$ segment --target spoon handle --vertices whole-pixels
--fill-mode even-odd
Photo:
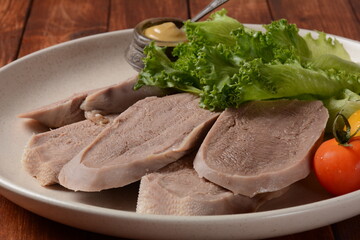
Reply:
[[[214,0],[200,12],[194,17],[190,20],[193,22],[195,22],[197,21],[210,12],[220,6],[228,1],[229,0]]]

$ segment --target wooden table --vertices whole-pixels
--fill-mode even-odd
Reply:
[[[62,42],[94,34],[123,29],[132,28],[140,21],[146,18],[164,16],[179,17],[185,19],[189,18],[199,12],[211,0],[91,0],[0,0],[0,67],[30,53]],[[269,23],[274,19],[286,18],[292,23],[296,23],[300,28],[315,29],[360,41],[360,0],[231,0],[222,7],[228,9],[229,15],[244,23]],[[15,239],[39,240],[44,239],[115,239],[115,238],[75,229],[46,219],[29,212],[0,196],[0,239],[4,240]],[[302,233],[280,237],[275,239],[305,239],[309,240],[326,239],[360,239],[360,215],[339,223]]]

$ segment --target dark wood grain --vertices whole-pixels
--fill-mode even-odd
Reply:
[[[298,27],[313,30],[317,30],[357,40],[360,40],[360,23],[354,12],[360,12],[358,3],[351,5],[349,4],[349,0],[324,0],[302,1],[300,5],[298,0],[269,0],[269,4],[272,15],[275,19],[286,18],[292,23],[296,23]],[[356,1],[353,1],[354,4]]]
[[[85,231],[83,231],[54,222],[29,212],[25,209],[21,208],[0,196],[0,239],[3,240],[58,240],[70,239],[83,240],[93,239],[114,240],[120,240],[119,238],[111,237]]]
[[[286,236],[275,238],[271,238],[271,240],[320,240],[324,239],[329,240],[333,240],[335,239],[331,230],[330,227],[322,227],[324,228],[320,228],[313,230],[304,232]]]
[[[31,1],[29,0],[0,0],[0,67],[16,59],[24,27],[26,22],[26,18],[28,13]]]
[[[47,0],[34,0],[31,13],[28,20],[19,55],[22,56],[46,47],[77,38],[107,31],[107,25],[110,0]]]
[[[228,15],[238,20],[243,23],[253,23],[257,24],[268,23],[271,21],[271,17],[266,0],[231,0],[226,3],[214,11],[224,8],[228,11]],[[195,16],[202,9],[212,1],[208,0],[191,0],[190,3],[190,7],[191,17]],[[202,20],[208,18],[209,14],[202,18]]]
[[[135,27],[137,23],[143,20],[148,18],[159,17],[177,17],[183,19],[188,19],[188,11],[187,0],[147,0],[145,1],[141,0],[111,0],[111,8],[109,29],[110,31]]]
[[[350,5],[353,9],[353,11],[356,15],[358,22],[360,22],[360,1],[358,0],[349,0],[350,4]]]
[[[352,218],[335,224],[334,223],[332,228],[337,239],[355,240],[359,240],[360,238],[360,215],[357,216]]]

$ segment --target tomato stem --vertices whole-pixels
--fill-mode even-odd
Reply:
[[[350,139],[356,135],[359,132],[360,128],[360,127],[354,132],[356,133],[351,134],[351,126],[349,122],[345,116],[343,114],[339,113],[338,113],[335,118],[333,125],[333,134],[336,140],[339,144],[339,145],[346,146],[351,146],[351,144],[349,144]],[[345,126],[345,131],[343,130],[344,128],[339,124],[339,120],[341,117]]]

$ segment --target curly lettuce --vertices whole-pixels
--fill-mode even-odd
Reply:
[[[139,80],[135,87],[137,89],[144,85],[150,85],[165,88],[174,88],[179,90],[196,94],[200,96],[200,106],[212,110],[220,110],[230,107],[236,107],[247,101],[286,98],[309,99],[318,99],[329,102],[330,99],[349,91],[357,95],[360,91],[360,65],[350,61],[349,55],[341,44],[336,40],[327,37],[325,33],[319,33],[318,39],[309,34],[303,37],[299,34],[299,30],[296,26],[283,19],[264,25],[264,31],[256,31],[245,26],[236,20],[226,15],[226,10],[222,10],[213,14],[207,21],[201,22],[185,21],[184,28],[189,41],[176,45],[171,54],[177,58],[172,62],[165,53],[165,48],[157,46],[153,43],[146,47],[144,62],[145,66],[139,75]]]

